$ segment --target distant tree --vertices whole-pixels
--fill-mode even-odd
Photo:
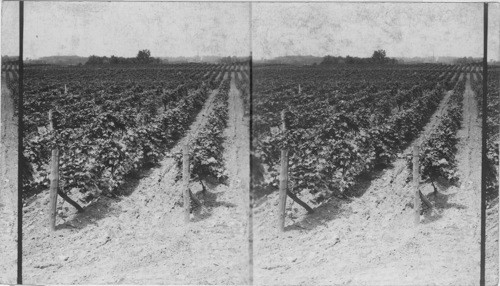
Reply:
[[[374,51],[372,58],[373,62],[378,63],[386,63],[387,61],[386,55],[386,51],[382,49]]]
[[[144,50],[140,50],[137,55],[137,57],[136,57],[139,62],[149,62],[151,58],[151,54],[150,50],[146,49]]]
[[[86,65],[102,65],[104,62],[104,57],[101,57],[93,55],[89,57],[86,63]]]
[[[110,59],[110,64],[118,64],[120,62],[118,57],[117,57],[113,55],[112,55]]]

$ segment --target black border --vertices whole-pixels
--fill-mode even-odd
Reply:
[[[23,250],[22,246],[23,234],[22,230],[23,226],[22,219],[23,215],[22,192],[23,194],[22,173],[22,168],[21,166],[23,154],[23,82],[24,78],[23,71],[23,43],[24,21],[24,2],[20,0],[19,5],[19,56],[18,72],[19,76],[18,81],[19,86],[18,89],[19,98],[18,103],[18,179],[18,185],[17,192],[18,196],[17,209],[18,213],[17,250],[17,284],[22,284],[22,266]]]
[[[482,104],[482,117],[481,130],[482,144],[481,151],[482,155],[481,164],[481,227],[480,235],[481,237],[480,254],[480,286],[485,285],[486,279],[485,271],[486,239],[486,182],[487,158],[486,154],[487,148],[487,97],[487,91],[488,69],[487,60],[488,16],[488,3],[484,2],[484,24],[483,28],[484,32],[483,53],[483,81]]]
[[[252,40],[253,38],[252,34],[253,28],[252,24],[253,14],[253,2],[249,2],[249,52],[250,56],[249,61],[249,156],[248,160],[249,164],[249,189],[248,193],[249,199],[249,212],[248,216],[249,234],[249,243],[248,247],[249,253],[249,266],[248,264],[249,272],[249,280],[248,278],[249,285],[253,285],[254,279],[254,243],[253,232],[254,228],[253,223],[253,210],[254,206],[253,204],[254,200],[253,191],[252,167],[253,141],[252,131],[253,106],[253,54],[252,50],[253,44]]]

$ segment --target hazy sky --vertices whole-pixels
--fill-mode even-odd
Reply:
[[[483,49],[483,5],[466,3],[353,3],[256,3],[252,6],[253,23],[252,36],[253,56],[257,59],[288,55],[309,55],[322,56],[328,54],[332,55],[369,57],[377,49],[385,49],[388,56],[396,57],[405,56],[465,56],[482,57]],[[498,4],[491,4],[490,9],[490,39],[489,44],[490,52],[488,57],[498,59],[499,49],[499,21]]]
[[[1,54],[10,56],[19,55],[19,2],[2,2],[1,21]]]
[[[252,50],[255,59],[287,55],[333,55],[370,56],[375,49],[385,49],[390,57],[409,56],[468,56],[481,57],[483,49],[483,4],[477,3],[252,3]],[[235,55],[240,56],[248,55],[250,47],[249,3],[149,2],[25,2],[25,13],[24,56],[30,58],[54,55],[98,55],[135,56],[140,49],[150,49],[153,56]],[[2,4],[2,55],[18,55],[18,2],[4,2]],[[489,51],[488,58],[498,60],[500,53],[500,3],[489,3]]]
[[[489,11],[488,40],[488,59],[492,59],[499,60],[500,58],[500,3],[489,3],[488,7]]]
[[[90,2],[68,2],[64,3],[48,2],[25,2],[25,45],[24,56],[31,58],[54,55],[71,55],[88,56],[93,54],[103,56],[135,56],[140,49],[150,49],[152,56],[192,56],[196,55],[243,56],[249,55],[249,3],[205,3],[127,2],[102,3]]]

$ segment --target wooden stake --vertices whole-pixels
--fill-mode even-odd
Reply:
[[[286,205],[287,191],[286,193],[288,181],[288,150],[284,149],[281,152],[281,169],[280,173],[279,192],[279,227],[282,232],[285,230],[285,221]]]
[[[55,121],[54,123],[55,119],[53,115],[54,113],[55,112],[51,109],[48,114],[49,120],[49,131],[54,131],[54,130],[56,126]]]
[[[50,166],[51,173],[50,174],[50,179],[49,204],[49,222],[51,231],[56,231],[56,215],[57,199],[59,184],[59,151],[56,147],[52,151]],[[53,110],[49,110],[49,128],[50,132],[55,131],[57,124],[53,115]]]
[[[424,195],[419,191],[420,198],[423,203],[430,209],[434,208],[433,207],[432,203],[428,200],[426,196]]]
[[[50,166],[51,166],[50,183],[50,192],[49,199],[50,197],[49,208],[49,215],[50,227],[52,231],[56,231],[56,215],[57,199],[59,183],[59,151],[57,148],[52,150],[52,154]]]
[[[414,205],[415,215],[414,222],[417,226],[420,222],[420,218],[421,204],[420,198],[419,183],[420,179],[419,164],[419,147],[415,145],[414,147],[413,145],[413,172],[414,194]]]
[[[288,174],[288,149],[281,149],[281,168],[280,172],[279,193],[278,218],[278,226],[281,232],[284,232],[285,228],[285,223],[286,201],[287,196]],[[285,110],[283,110],[281,114],[282,124],[282,132],[286,132]]]
[[[61,191],[59,189],[58,194],[58,195],[70,204],[77,209],[78,212],[83,212],[84,210],[79,204],[74,201],[67,195]]]
[[[190,208],[191,210],[190,201],[191,201],[190,194],[189,186],[190,174],[189,166],[190,162],[189,153],[189,147],[186,143],[183,147],[183,171],[182,175],[183,179],[183,190],[184,212],[184,219],[186,223],[190,222]]]
[[[301,206],[306,209],[309,214],[314,213],[314,210],[304,202],[297,197],[298,196],[294,194],[289,190],[287,190],[287,194],[292,200],[296,202]]]
[[[205,210],[205,208],[203,204],[192,192],[188,187],[188,190],[189,194],[191,201],[192,199],[194,203],[199,207],[201,208],[199,209]]]

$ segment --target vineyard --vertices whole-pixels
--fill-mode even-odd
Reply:
[[[477,105],[476,79],[481,72],[480,66],[420,64],[410,65],[316,67],[258,66],[253,68],[253,124],[254,168],[260,176],[255,177],[256,215],[256,275],[259,284],[281,283],[286,284],[392,284],[398,280],[401,284],[458,283],[471,283],[479,278],[479,249],[480,165],[480,121]],[[475,258],[454,268],[437,261],[458,261],[457,252]],[[284,235],[276,237],[269,229],[278,229],[279,206],[283,206]],[[277,194],[278,187],[286,191],[285,199]],[[436,272],[447,267],[446,277]],[[343,273],[335,277],[330,273]]]
[[[24,186],[26,249],[24,254],[28,282],[106,283],[197,283],[240,284],[247,280],[247,237],[246,228],[248,208],[248,177],[249,139],[243,130],[248,130],[249,80],[249,66],[244,64],[198,64],[194,63],[144,66],[88,67],[29,66],[25,68],[24,97],[25,150],[23,171],[25,175]],[[53,165],[58,167],[57,209],[55,224],[56,240],[51,234],[49,224],[50,189],[53,185]],[[95,265],[107,265],[108,270],[96,274]],[[223,267],[228,274],[211,275]],[[184,172],[186,159],[188,163],[188,178]],[[197,261],[196,255],[205,256],[203,262]],[[187,214],[188,225],[181,219]],[[79,251],[72,255],[74,246]],[[54,149],[57,159],[54,165]]]
[[[482,69],[477,65],[443,65],[439,64],[314,66],[258,65],[251,68],[244,63],[224,64],[189,63],[141,66],[26,66],[24,72],[24,115],[23,198],[24,266],[26,283],[209,284],[249,284],[249,259],[253,259],[253,277],[256,284],[395,284],[472,284],[478,280],[481,164]],[[491,68],[488,79],[487,180],[487,281],[498,281],[498,99],[499,69]],[[6,81],[14,103],[17,99],[17,75],[12,67],[6,67],[2,79]],[[249,231],[253,231],[254,253],[248,247]],[[253,229],[247,218],[251,210],[253,215]],[[253,211],[249,207],[250,180]],[[461,261],[450,266],[449,261]]]
[[[278,160],[280,148],[288,147],[291,153],[289,160],[292,188],[298,191],[309,190],[315,197],[315,202],[320,202],[332,194],[342,197],[355,182],[356,177],[378,165],[385,165],[414,140],[435,110],[444,95],[444,89],[452,87],[455,101],[459,102],[465,81],[458,74],[438,67],[431,66],[426,68],[390,69],[360,71],[355,69],[336,70],[332,72],[303,70],[303,74],[284,71],[277,72],[270,69],[256,72],[254,103],[255,116],[253,133],[256,140],[256,153],[264,165],[268,166],[271,184],[277,186],[277,173],[273,171]],[[440,167],[433,165],[442,159],[449,160],[453,149],[440,150],[448,154],[431,154],[436,150],[430,150],[430,146],[435,144],[424,143],[426,149],[422,158],[424,165],[424,177],[440,175],[450,178],[452,171],[447,163]],[[287,116],[286,123],[288,130],[280,132],[273,128],[280,125],[280,110],[286,110]],[[287,79],[284,74],[292,75]],[[425,158],[430,156],[439,156],[434,158]]]
[[[46,70],[42,68],[26,69],[25,92],[25,157],[33,168],[27,170],[27,178],[33,178],[26,182],[24,195],[28,196],[38,193],[49,185],[48,175],[45,170],[50,157],[50,150],[57,145],[61,150],[61,192],[77,191],[87,193],[87,197],[94,198],[98,193],[112,194],[123,181],[125,176],[149,163],[156,163],[162,155],[180,139],[207,98],[209,89],[217,87],[222,81],[221,67],[199,68],[187,66],[183,68],[159,69],[110,69],[102,71],[95,69],[81,69],[68,71],[63,68],[53,68]],[[48,114],[53,108],[55,125],[50,131]]]

